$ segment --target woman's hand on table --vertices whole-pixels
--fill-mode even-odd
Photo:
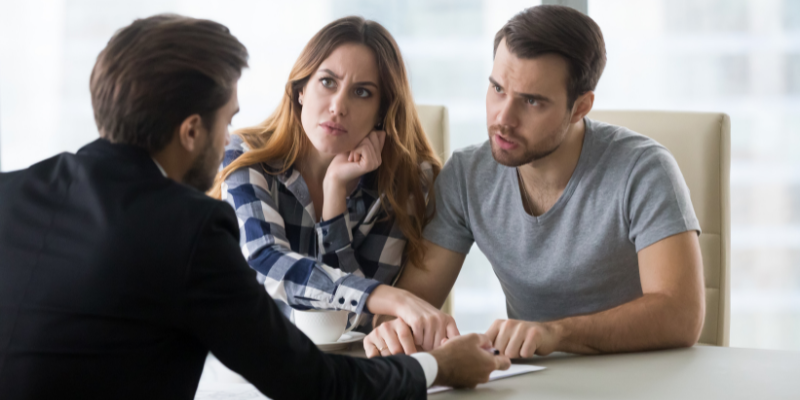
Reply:
[[[380,284],[373,292],[368,299],[367,307],[373,313],[393,316],[398,318],[379,324],[364,340],[364,349],[368,357],[374,357],[379,355],[410,354],[420,350],[429,351],[439,347],[447,340],[454,338],[460,335],[454,319],[423,300],[407,291]]]
[[[363,341],[365,353],[368,358],[372,358],[378,356],[386,356],[400,354],[412,354],[423,349],[415,344],[413,335],[409,326],[402,319],[393,319],[382,323],[366,336]]]

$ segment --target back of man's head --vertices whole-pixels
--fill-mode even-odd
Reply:
[[[232,88],[247,65],[248,51],[224,26],[215,22],[173,15],[159,15],[135,21],[116,33],[98,57],[91,76],[90,87],[95,120],[102,137],[112,142],[133,145],[146,149],[152,154],[162,149],[170,142],[177,127],[189,116],[199,113],[206,127],[212,125],[215,111],[228,102],[232,93]]]
[[[569,66],[569,76],[567,84],[568,106],[571,108],[575,100],[582,94],[594,90],[603,72],[606,62],[606,54],[604,40],[600,28],[591,18],[576,10],[568,7],[551,5],[542,5],[526,9],[511,18],[496,34],[494,44],[494,54],[504,38],[510,52],[520,58],[527,59],[533,58],[546,54],[556,54],[564,58]]]

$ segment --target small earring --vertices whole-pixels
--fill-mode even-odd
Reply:
[[[301,106],[302,104],[302,98],[298,98],[298,101]]]

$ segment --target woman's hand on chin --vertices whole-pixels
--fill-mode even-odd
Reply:
[[[359,178],[365,174],[375,170],[382,164],[381,152],[385,142],[386,133],[383,131],[372,131],[363,139],[358,144],[355,149],[349,152],[338,154],[331,163],[328,168],[324,180],[324,186],[327,187],[335,186],[339,188],[344,188],[351,181]]]
[[[376,327],[364,340],[364,348],[368,357],[397,354],[411,354],[419,350],[428,351],[437,348],[450,339],[460,335],[454,319],[423,300],[407,291],[380,284],[372,293],[368,299],[367,307],[373,314],[394,315],[397,319],[385,322]]]

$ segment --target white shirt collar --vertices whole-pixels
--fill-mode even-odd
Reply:
[[[164,177],[167,177],[167,173],[166,172],[160,164],[153,158],[154,159],[152,159],[155,164],[158,168]]]

